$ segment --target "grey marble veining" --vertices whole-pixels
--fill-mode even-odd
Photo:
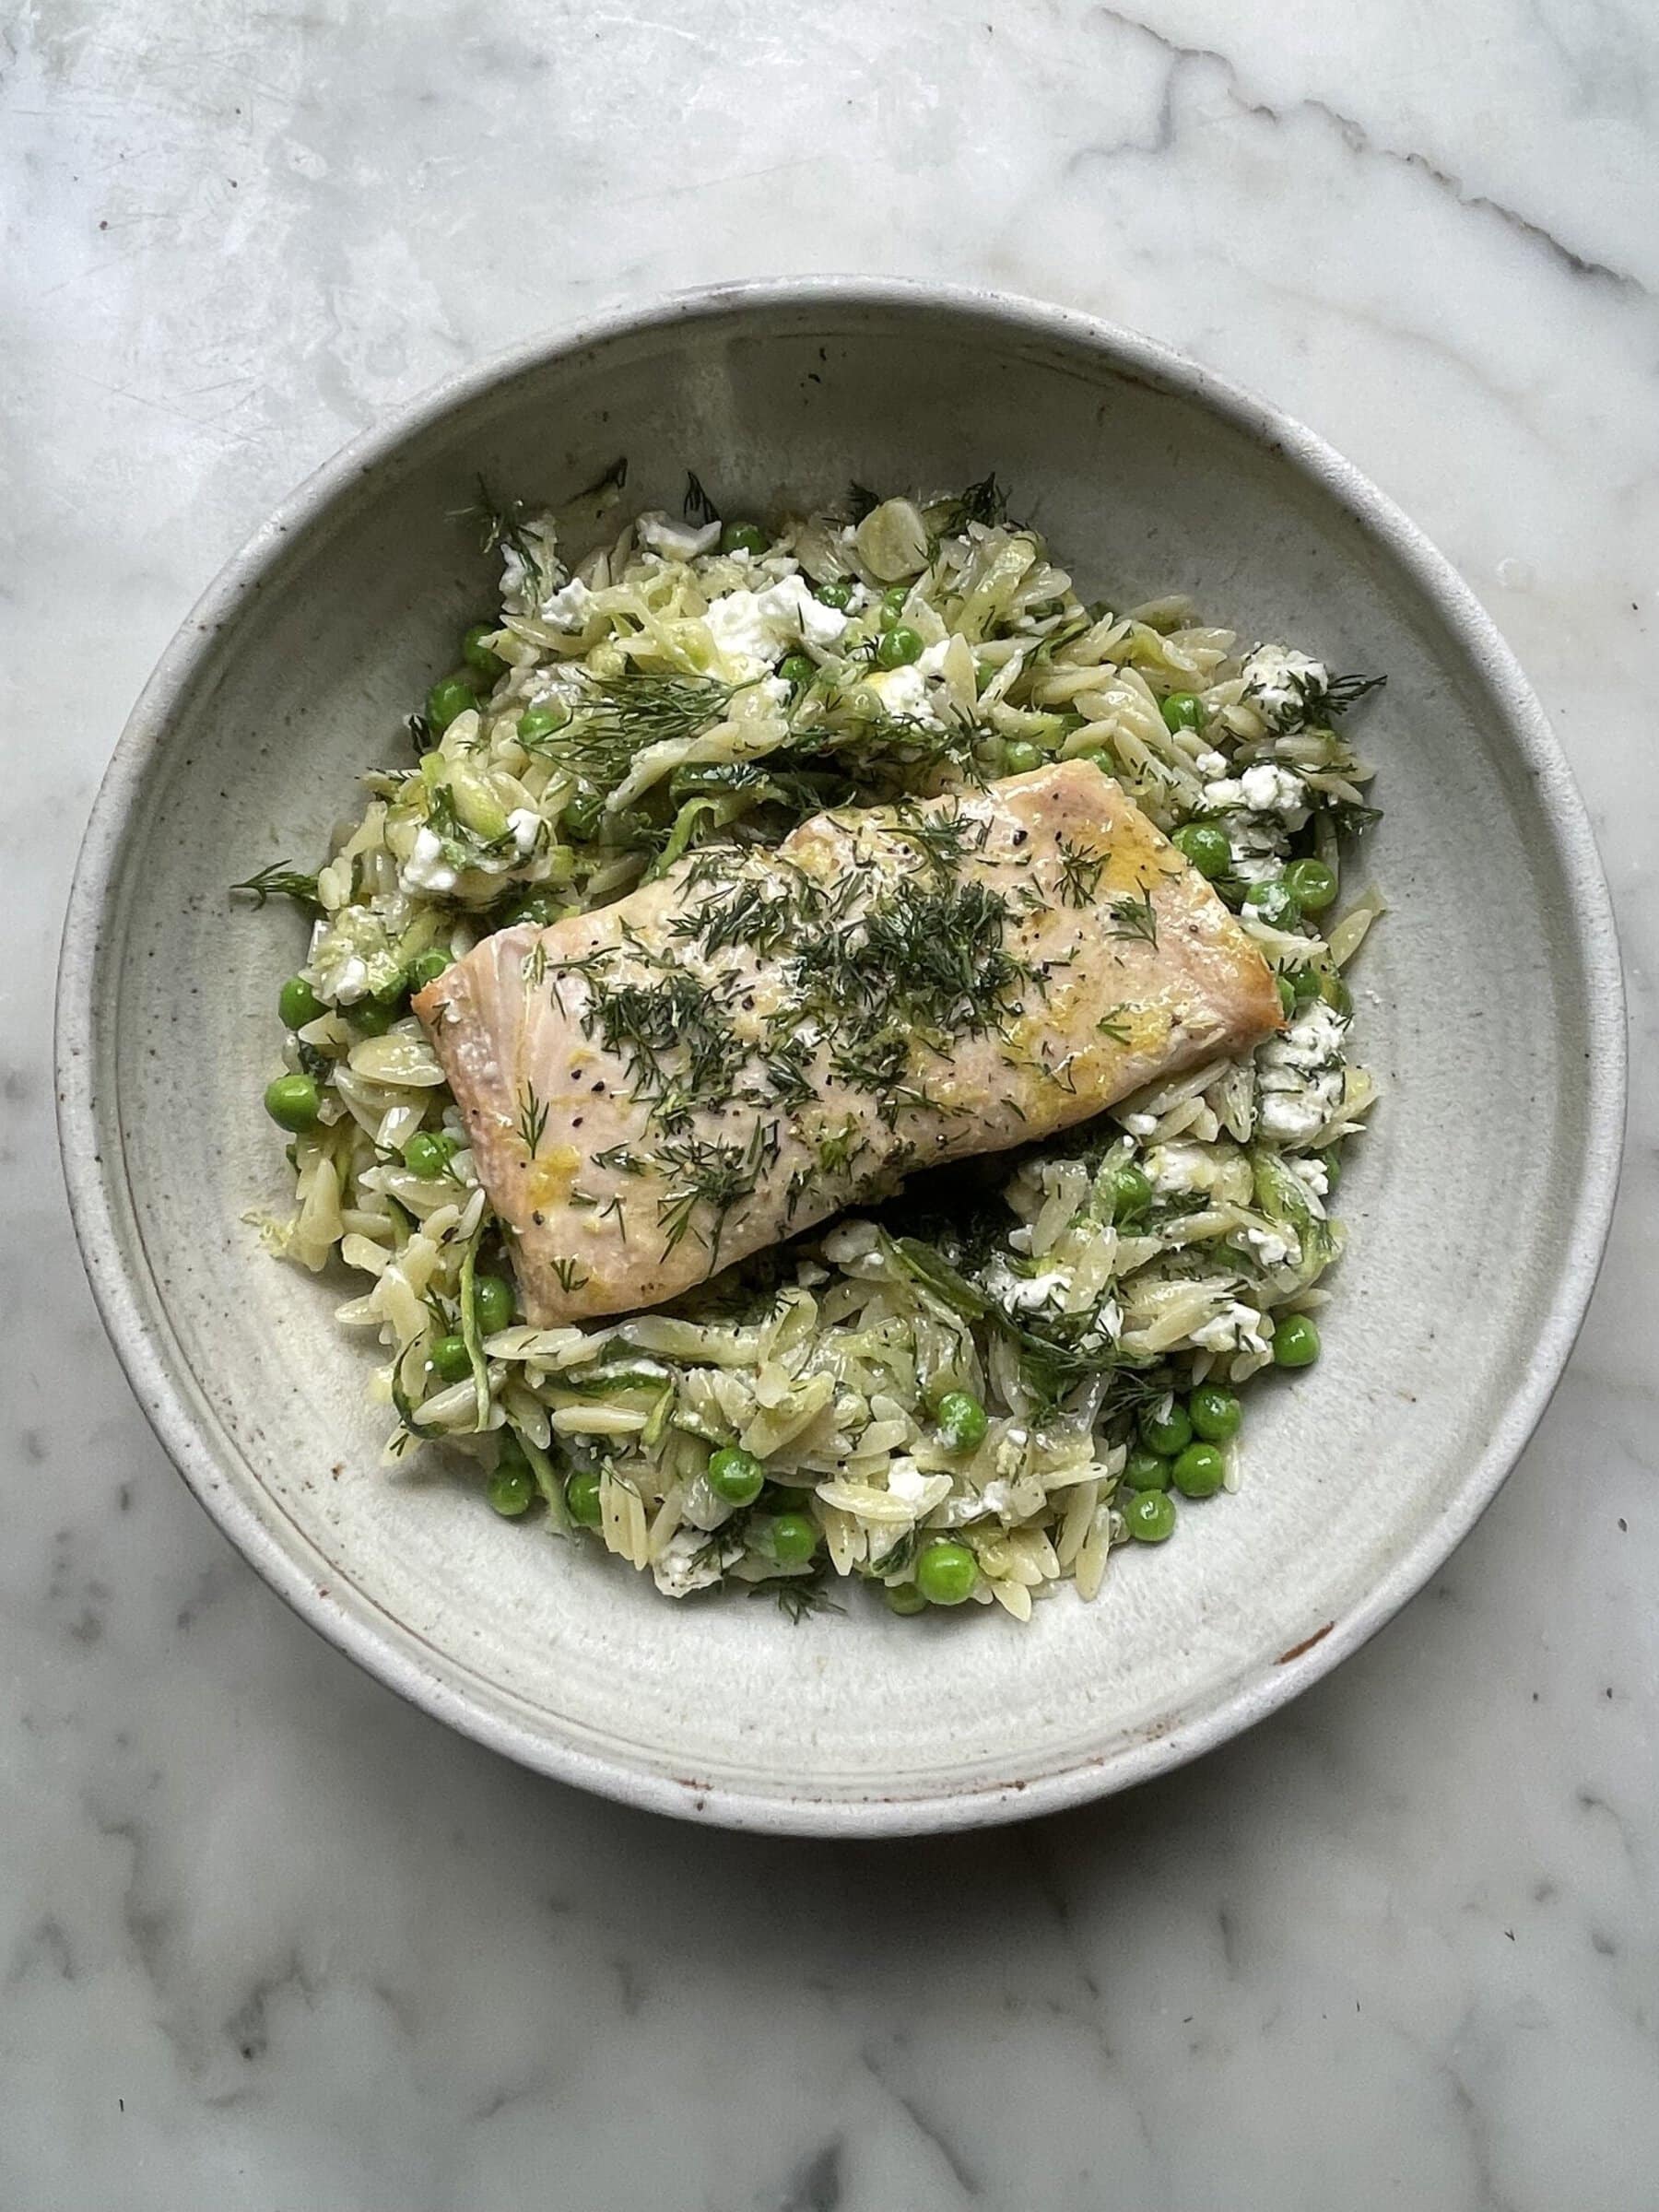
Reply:
[[[9,802],[1,811],[0,1194],[14,1264],[0,1403],[6,1515],[0,1558],[0,2204],[22,2211],[641,2206],[809,2212],[1002,2206],[1627,2212],[1659,2202],[1656,1344],[1650,1259],[1659,1218],[1653,625],[1659,609],[1659,29],[1634,0],[1472,0],[1458,9],[1164,0],[1115,8],[1021,0],[982,13],[696,0],[667,9],[43,0],[0,26],[0,194],[10,246],[0,284],[0,705]],[[309,1635],[230,1554],[159,1458],[105,1347],[71,1247],[50,1131],[49,971],[80,821],[130,700],[199,586],[297,477],[380,408],[511,338],[619,297],[729,276],[818,268],[937,275],[1040,293],[1151,330],[1300,413],[1384,484],[1461,565],[1518,648],[1577,768],[1601,836],[1625,936],[1635,1056],[1625,1194],[1601,1290],[1563,1388],[1505,1493],[1434,1585],[1342,1672],[1249,1738],[1131,1799],[977,1839],[831,1849],[689,1831],[536,1783],[408,1712]]]

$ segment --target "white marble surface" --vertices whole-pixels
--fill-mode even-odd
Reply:
[[[4,731],[1,1201],[15,1262],[3,1373],[0,2201],[9,2211],[563,2206],[931,2212],[956,2206],[1624,2211],[1659,2203],[1659,1850],[1654,1840],[1659,1368],[1650,1257],[1659,1217],[1653,623],[1659,609],[1659,24],[1636,0],[1382,0],[1347,10],[1307,0],[1006,0],[994,11],[694,0],[655,12],[496,1],[369,8],[340,0],[32,0],[0,23],[0,728]],[[1506,1491],[1442,1576],[1364,1654],[1253,1736],[1130,1800],[976,1839],[830,1850],[688,1831],[529,1779],[402,1707],[290,1619],[203,1519],[154,1447],[101,1337],[70,1242],[50,1125],[49,972],[80,821],[130,700],[198,588],[281,493],[378,408],[508,340],[607,300],[716,277],[820,268],[932,274],[1041,293],[1148,329],[1289,406],[1374,474],[1463,566],[1531,670],[1591,799],[1624,927],[1637,1057],[1622,1213],[1591,1323],[1553,1409]]]

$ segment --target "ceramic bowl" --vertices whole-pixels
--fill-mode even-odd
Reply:
[[[986,295],[858,282],[804,282],[717,291],[615,317],[468,372],[362,437],[313,477],[224,571],[168,653],[126,729],[95,807],[72,898],[60,976],[60,1129],[77,1231],[104,1318],[147,1414],[204,1505],[270,1584],[341,1649],[430,1712],[536,1770],[649,1807],[740,1826],[836,1834],[945,1829],[1055,1808],[1156,1775],[1265,1715],[1356,1649],[1429,1577],[1495,1493],[1558,1380],[1592,1288],[1614,1191],[1622,1106],[1622,994],[1608,903],[1583,808],[1561,755],[1512,659],[1464,584],[1389,501],[1308,431],[1155,345],[1056,311]],[[849,481],[933,488],[996,472],[1091,595],[1124,604],[1178,587],[1248,638],[1282,637],[1389,683],[1359,724],[1387,814],[1371,861],[1392,906],[1358,970],[1361,1041],[1384,1098],[1342,1190],[1352,1237],[1317,1370],[1253,1397],[1241,1493],[1185,1517],[1172,1545],[1119,1554],[1094,1605],[1065,1589],[1022,1630],[994,1609],[910,1621],[863,1600],[794,1626],[768,1603],[670,1602],[595,1551],[504,1523],[443,1470],[379,1471],[385,1418],[362,1394],[375,1354],[330,1323],[343,1290],[265,1258],[243,1212],[281,1194],[279,1147],[258,1102],[276,1052],[275,997],[303,941],[297,919],[231,911],[226,885],[272,859],[315,855],[367,766],[403,752],[401,719],[447,662],[458,626],[490,600],[491,568],[457,520],[478,475],[529,498],[562,499],[626,452],[630,501],[677,507],[688,466],[738,512],[833,501]]]

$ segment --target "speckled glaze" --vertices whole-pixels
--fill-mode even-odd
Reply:
[[[1563,759],[1512,658],[1456,575],[1379,492],[1306,430],[1161,348],[1074,315],[981,293],[818,280],[712,292],[586,328],[470,372],[354,443],[309,482],[227,569],[168,653],[128,725],[88,830],[64,942],[59,1007],[60,1130],[76,1224],[102,1315],[147,1414],[202,1502],[271,1584],[338,1646],[427,1710],[527,1765],[646,1806],[738,1826],[843,1835],[953,1828],[1065,1806],[1157,1774],[1251,1724],[1358,1647],[1430,1576],[1493,1495],[1548,1399],[1589,1298],[1614,1197],[1623,1105],[1623,1006],[1611,916],[1587,823]],[[271,860],[313,854],[353,801],[353,774],[397,751],[401,720],[490,585],[488,567],[453,520],[478,473],[532,497],[566,495],[626,451],[631,500],[674,506],[688,465],[735,511],[832,499],[847,481],[947,484],[996,469],[1089,594],[1126,601],[1177,587],[1250,636],[1285,635],[1340,665],[1386,668],[1390,686],[1359,724],[1388,815],[1372,860],[1393,907],[1358,971],[1361,1046],[1385,1099],[1342,1192],[1353,1240],[1317,1371],[1254,1394],[1241,1495],[1185,1517],[1176,1544],[1118,1558],[1094,1606],[1064,1593],[1022,1630],[994,1613],[904,1622],[862,1602],[799,1625],[741,1601],[672,1606],[612,1562],[501,1523],[439,1466],[378,1473],[384,1418],[362,1401],[372,1353],[331,1323],[342,1289],[265,1261],[242,1212],[279,1194],[279,1146],[257,1107],[275,1046],[274,995],[301,941],[294,920],[231,913],[223,886]]]

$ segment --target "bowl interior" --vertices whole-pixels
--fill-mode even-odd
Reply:
[[[1137,357],[958,305],[820,297],[745,304],[629,329],[465,391],[269,531],[147,700],[91,979],[93,1086],[116,1253],[153,1362],[206,1448],[188,1456],[196,1487],[267,1573],[398,1685],[534,1763],[629,1794],[778,1825],[924,1825],[1126,1779],[1272,1701],[1287,1653],[1406,1594],[1471,1517],[1495,1476],[1477,1472],[1549,1324],[1574,1253],[1591,1112],[1585,1074],[1596,987],[1553,811],[1577,803],[1520,742],[1504,682],[1415,563],[1351,511],[1343,486]],[[346,1284],[308,1278],[263,1256],[246,1209],[281,1202],[279,1141],[258,1107],[276,1044],[275,994],[303,943],[298,919],[232,912],[225,887],[272,859],[314,856],[366,766],[405,755],[402,718],[448,661],[458,626],[490,603],[491,567],[458,521],[478,477],[531,499],[565,497],[626,452],[629,501],[677,508],[690,466],[729,513],[835,500],[851,478],[891,488],[959,484],[994,468],[1088,595],[1121,605],[1177,588],[1248,637],[1282,637],[1389,683],[1357,722],[1388,815],[1369,862],[1392,907],[1356,970],[1360,1045],[1385,1093],[1341,1194],[1352,1238],[1316,1371],[1252,1394],[1241,1494],[1185,1515],[1174,1545],[1119,1555],[1094,1606],[1065,1591],[1023,1630],[994,1613],[902,1622],[853,1591],[846,1612],[791,1625],[769,1603],[669,1603],[597,1553],[501,1523],[441,1466],[379,1470],[388,1417],[362,1396],[377,1350],[331,1322]]]

